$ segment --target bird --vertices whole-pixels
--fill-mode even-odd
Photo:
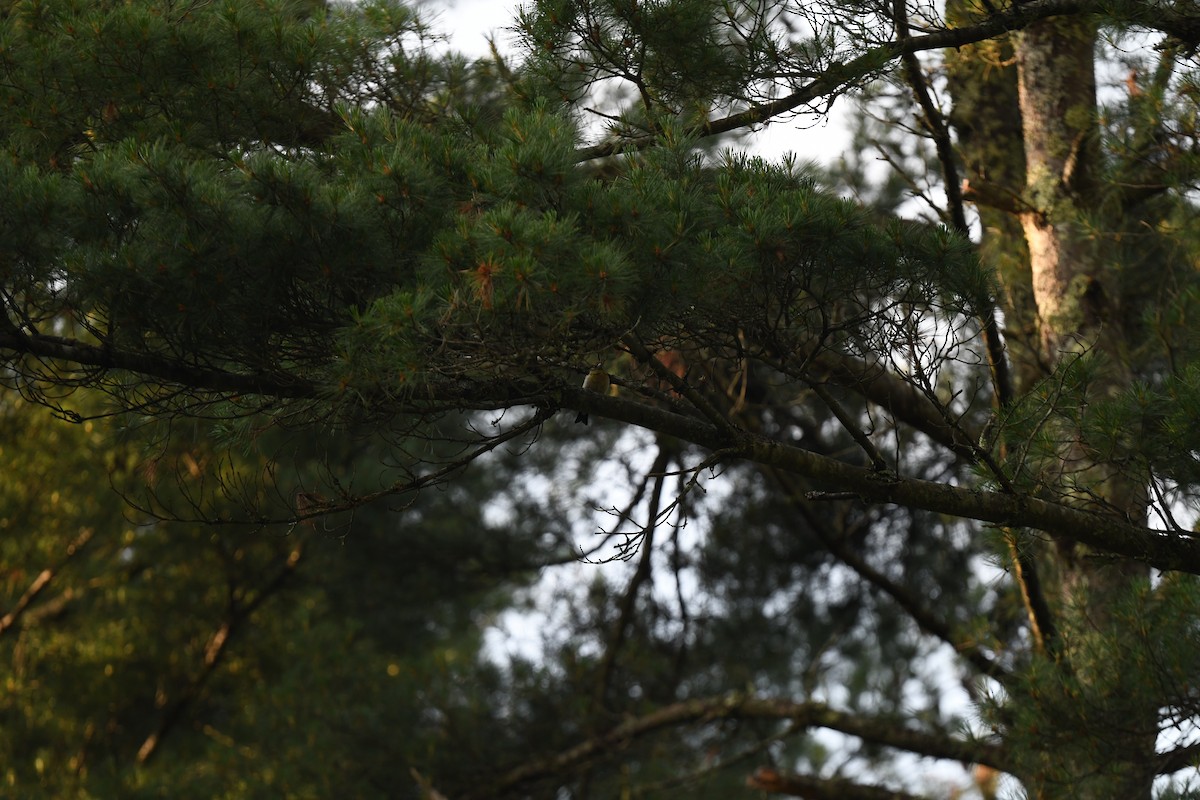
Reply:
[[[589,391],[607,395],[610,387],[610,378],[607,372],[603,369],[602,364],[597,363],[588,373],[583,382],[583,389]],[[580,411],[575,420],[576,423],[588,424],[589,420],[587,412]]]

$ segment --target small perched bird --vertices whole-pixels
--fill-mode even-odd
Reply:
[[[610,387],[610,378],[607,372],[603,369],[601,364],[598,363],[592,368],[584,379],[583,386],[585,390],[602,394],[607,395]],[[589,420],[587,412],[579,412],[576,418],[576,423],[588,424]]]

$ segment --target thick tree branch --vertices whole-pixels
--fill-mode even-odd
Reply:
[[[947,211],[952,227],[963,236],[969,235],[969,227],[964,210],[962,190],[958,175],[955,155],[949,129],[941,112],[932,97],[915,51],[906,51],[901,58],[904,68],[905,78],[911,88],[921,110],[923,124],[934,144],[939,163],[942,169],[944,187],[947,197]],[[908,9],[901,0],[896,0],[893,5],[898,42],[911,40],[906,14]]]
[[[866,716],[837,711],[821,703],[797,702],[732,694],[724,697],[699,698],[664,707],[641,717],[627,719],[608,731],[552,756],[529,761],[501,776],[486,788],[466,794],[461,800],[477,800],[500,795],[515,787],[569,771],[593,759],[612,752],[641,737],[679,726],[731,719],[777,720],[791,722],[797,728],[828,728],[880,745],[908,751],[922,756],[985,764],[1004,771],[1007,759],[1001,747],[985,742],[959,740],[943,733],[917,730],[907,727],[901,719]]]
[[[957,159],[949,128],[941,111],[934,102],[915,51],[906,51],[902,57],[905,75],[921,110],[924,125],[934,144],[943,177],[943,184],[947,199],[947,211],[951,225],[959,234],[969,237],[970,231],[965,212],[963,186],[958,176]],[[1008,360],[996,320],[996,310],[990,301],[981,311],[980,320],[988,356],[997,404],[1002,408],[1007,407],[1013,400],[1015,393]],[[895,0],[894,9],[897,38],[901,43],[911,40],[905,3]]]
[[[810,371],[858,394],[871,403],[885,410],[895,418],[919,431],[968,462],[976,462],[978,454],[975,441],[978,437],[959,425],[952,425],[933,403],[911,383],[900,379],[881,366],[873,366],[857,358],[827,350],[823,350],[812,357]]]
[[[196,366],[177,359],[100,347],[61,337],[39,335],[31,336],[0,330],[0,349],[98,370],[124,370],[200,392],[256,395],[286,399],[318,399],[322,394],[320,386],[312,381],[283,373],[251,374]],[[812,358],[813,372],[861,395],[967,460],[974,461],[976,456],[971,433],[950,425],[927,398],[909,383],[898,380],[885,370],[849,356],[823,351]],[[472,396],[471,408],[480,409],[499,408],[516,403],[536,402],[537,388],[509,386],[510,391],[464,392],[447,387],[432,387],[421,407],[406,410],[421,411],[463,407],[463,396]],[[567,390],[562,398],[567,407],[583,411],[580,400],[587,399],[585,391]]]
[[[182,360],[101,347],[62,337],[43,335],[26,335],[0,329],[0,349],[42,359],[58,360],[74,365],[105,370],[125,370],[169,383],[213,393],[251,394],[293,399],[317,397],[319,392],[315,383],[283,373],[246,374],[190,364]]]
[[[883,472],[889,469],[887,463],[867,435],[855,422],[844,408],[819,382],[810,381],[809,386],[838,420],[842,427],[855,441],[871,461],[873,469],[879,472]]]
[[[907,613],[922,631],[937,638],[953,648],[955,652],[983,674],[1003,682],[1008,676],[1008,672],[974,644],[955,634],[950,625],[932,612],[925,602],[906,587],[896,583],[871,565],[857,553],[846,547],[828,531],[802,500],[802,495],[792,476],[773,469],[772,474],[787,494],[788,500],[830,552],[834,556],[852,569],[863,580],[888,596]]]
[[[1029,622],[1031,632],[1038,650],[1056,657],[1060,656],[1059,637],[1053,614],[1043,588],[1036,562],[1028,547],[1022,545],[1014,531],[1006,528],[1004,535],[1013,563],[1013,576],[1019,589]]]
[[[1200,759],[1200,742],[1182,746],[1157,755],[1155,767],[1155,774],[1162,775],[1170,774],[1188,767],[1195,767]]]
[[[722,450],[751,461],[803,475],[837,490],[853,493],[866,502],[884,502],[1008,526],[1032,528],[1077,540],[1100,551],[1131,558],[1162,569],[1200,574],[1200,540],[1135,525],[1119,518],[1032,497],[879,474],[875,470],[858,467],[792,445],[741,431],[728,434],[696,418],[679,415],[649,405],[617,397],[605,397],[582,390],[568,389],[561,393],[566,406],[676,436],[713,450]]]
[[[922,800],[919,796],[904,792],[866,784],[839,777],[819,778],[814,776],[791,773],[783,774],[769,768],[761,768],[747,779],[747,787],[763,792],[801,797],[807,800]]]
[[[878,71],[889,62],[905,54],[967,45],[1020,29],[1034,22],[1051,17],[1084,13],[1092,8],[1094,4],[1081,0],[1041,0],[1037,2],[1018,4],[1008,11],[990,16],[975,25],[943,30],[877,46],[845,64],[834,64],[820,76],[796,91],[767,103],[757,104],[742,112],[695,126],[687,131],[688,135],[701,138],[717,135],[766,122],[777,116],[794,110],[825,96],[836,95],[857,84]],[[619,139],[576,150],[576,161],[581,162],[609,156],[619,152],[644,149],[657,145],[657,137],[648,136],[637,139]]]
[[[949,216],[953,228],[964,237],[970,234],[964,206],[964,183],[959,178],[954,148],[949,128],[940,110],[934,102],[915,53],[906,53],[903,57],[906,77],[921,109],[924,124],[934,144],[943,175]],[[1029,551],[1018,546],[1011,530],[1006,533],[1014,563],[1014,576],[1020,589],[1035,640],[1042,651],[1056,649],[1056,630],[1050,610],[1042,591],[1036,563]],[[1001,411],[1010,406],[1015,397],[1015,388],[1007,356],[996,319],[996,309],[989,301],[981,314],[980,321],[989,360],[996,404]],[[910,37],[903,2],[895,2],[897,37],[902,41]],[[986,462],[998,479],[1007,483],[1004,474],[985,451],[976,451]]]
[[[1003,525],[1033,528],[1077,540],[1093,548],[1145,562],[1158,568],[1200,574],[1200,541],[1138,526],[1117,518],[1017,494],[977,490],[920,480],[881,476],[877,471],[856,467],[800,448],[730,428],[721,429],[701,419],[671,413],[647,404],[570,387],[554,388],[548,396],[544,383],[492,382],[486,386],[430,385],[424,396],[392,401],[391,413],[428,413],[431,409],[472,408],[479,410],[531,403],[547,408],[564,406],[669,434],[714,450],[733,452],[751,461],[808,476],[839,491],[853,492],[868,502],[886,502]],[[276,374],[251,375],[199,368],[155,356],[115,352],[57,337],[26,337],[0,333],[0,348],[102,368],[129,370],[204,391],[219,393],[251,393],[288,398],[316,398],[320,387],[302,379]],[[889,391],[895,387],[889,382],[878,390],[858,373],[864,392]]]

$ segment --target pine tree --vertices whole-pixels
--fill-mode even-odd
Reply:
[[[1194,234],[1196,22],[1183,6],[1044,0],[1007,6],[951,2],[944,19],[923,5],[541,0],[521,12],[522,61],[468,65],[421,48],[429,32],[405,8],[389,4],[9,4],[3,38],[3,349],[8,387],[74,420],[89,414],[72,390],[98,390],[119,410],[166,424],[218,420],[227,442],[262,453],[287,431],[371,432],[390,447],[376,486],[327,475],[321,492],[269,492],[282,475],[273,457],[236,491],[241,507],[212,516],[209,498],[158,492],[147,505],[205,519],[303,522],[460,481],[468,465],[510,448],[546,451],[560,464],[636,442],[652,455],[608,524],[634,568],[626,586],[593,583],[544,664],[515,662],[501,691],[444,696],[425,758],[405,753],[423,787],[451,796],[668,794],[687,782],[725,793],[734,785],[800,796],[895,797],[893,752],[971,763],[1013,776],[1030,797],[1151,797],[1155,780],[1192,764],[1199,547],[1188,520],[1197,487]],[[704,151],[711,141],[868,88],[907,124],[912,185],[941,189],[935,224],[839,198],[801,165]],[[983,717],[972,733],[944,713],[924,659],[948,648]],[[1131,69],[1119,101],[1098,103],[1096,51],[1117,36]],[[815,729],[839,731],[860,744],[853,774],[829,776]],[[605,394],[578,387],[598,361],[617,388]],[[664,597],[653,576],[673,572],[677,596]],[[686,518],[703,522],[697,543],[681,533]],[[971,242],[969,208],[978,208],[982,239]],[[572,430],[567,409],[600,423]],[[1004,568],[988,582],[984,557]]]

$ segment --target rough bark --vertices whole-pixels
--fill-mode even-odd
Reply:
[[[1017,74],[1011,34],[945,51],[948,89],[954,102],[948,119],[956,134],[956,148],[962,162],[963,198],[974,204],[980,221],[979,242],[981,258],[995,269],[1003,295],[998,303],[1004,310],[1004,336],[1015,385],[1028,387],[1044,371],[1037,342],[1036,316],[1022,227],[1015,209],[1020,205],[1025,179],[1025,156],[1018,100]],[[974,0],[951,0],[947,4],[947,21],[952,25],[969,25],[971,18],[983,11]]]
[[[1018,35],[1015,49],[1026,172],[1025,194],[1020,219],[1024,229],[1042,358],[1050,367],[1083,351],[1096,351],[1107,364],[1099,391],[1118,391],[1130,381],[1130,368],[1124,356],[1124,334],[1112,310],[1112,290],[1106,286],[1107,264],[1080,224],[1100,195],[1095,179],[1098,144],[1094,66],[1097,27],[1088,17],[1077,17],[1036,22]],[[1037,775],[1027,776],[1027,785],[1036,797],[1100,797],[1149,798],[1154,774],[1155,708],[1142,706],[1136,697],[1115,696],[1102,716],[1126,720],[1126,724],[1100,735],[1080,731],[1101,743],[1084,756],[1072,753],[1069,771],[1091,778],[1069,785]],[[1117,621],[1113,605],[1147,575],[1145,567],[1123,560],[1095,561],[1077,538],[1057,535],[1063,614],[1073,617],[1076,630],[1108,631]],[[1113,515],[1137,522],[1146,519],[1146,497],[1138,479],[1091,459],[1086,449],[1065,430],[1057,490],[1069,496],[1098,498]],[[1071,671],[1074,653],[1068,648],[1060,655],[1060,668]],[[1084,684],[1092,678],[1085,657],[1075,674]]]
[[[1030,256],[1031,282],[1039,320],[1042,351],[1052,364],[1062,351],[1092,344],[1101,322],[1103,290],[1092,250],[1078,223],[1084,205],[1093,195],[1092,164],[1096,147],[1095,115],[1096,93],[1093,60],[1095,26],[1084,17],[1036,22],[1019,35],[1016,49],[1019,95],[1026,160],[1026,201],[1029,207],[1020,215]]]

